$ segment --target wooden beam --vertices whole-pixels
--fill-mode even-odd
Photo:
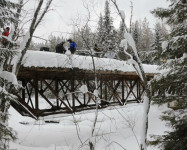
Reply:
[[[32,87],[30,92],[27,84],[26,86],[26,90],[28,95],[28,101],[25,103],[29,104],[29,101],[31,105],[34,110],[34,106],[31,98],[32,90],[33,89]]]
[[[38,81],[37,76],[34,80],[35,85],[34,90],[35,88],[35,109],[38,110],[39,110],[39,105],[38,92]]]
[[[113,88],[105,81],[105,83],[108,87],[109,89],[113,94],[121,105],[123,105],[123,104],[120,97],[117,93],[115,93]]]
[[[43,94],[43,90],[40,90],[36,89],[39,94],[53,107],[55,106],[47,99],[47,97]],[[36,87],[30,80],[29,82],[34,89]]]
[[[74,94],[75,90],[75,86],[74,88],[75,84],[74,81],[75,83],[74,79],[71,79],[71,91],[72,95],[71,93],[72,97],[72,108],[75,113],[75,92]]]
[[[24,80],[22,80],[22,87],[23,87],[21,91],[22,91],[22,98],[25,102],[25,93],[26,81]]]
[[[49,84],[43,79],[40,80],[49,88],[49,89],[56,97],[57,98],[60,100],[67,109],[69,112],[73,112],[71,108],[67,106],[67,104],[60,98]]]
[[[58,79],[55,79],[55,91],[57,94],[58,96],[59,94],[59,88],[58,83]],[[59,107],[59,100],[56,98],[57,107]]]
[[[131,92],[135,98],[138,101],[137,96],[134,94],[133,89],[137,82],[137,81],[134,82],[134,84],[130,86],[129,85],[125,79],[124,81],[129,89],[130,91],[129,91],[128,96],[126,98],[127,99]],[[131,81],[130,81],[131,82]],[[130,84],[131,84],[131,83]]]

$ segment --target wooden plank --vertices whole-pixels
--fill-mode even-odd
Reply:
[[[25,77],[30,78],[37,74],[39,78],[50,79],[56,78],[67,79],[71,79],[72,75],[74,76],[74,79],[84,79],[85,77],[88,79],[94,79],[95,77],[95,75],[93,71],[91,70],[86,70],[77,68],[73,68],[73,70],[70,68],[47,68],[29,67],[21,67],[21,68],[18,74],[18,78],[22,78],[20,77],[27,78]],[[101,78],[104,80],[109,79],[117,79],[121,78],[126,79],[139,79],[139,77],[135,71],[133,72],[112,71],[106,70],[97,70],[97,72],[96,74],[98,79]],[[146,77],[149,79],[153,78],[156,74],[154,73],[146,73]]]
[[[121,86],[122,90],[122,101],[125,102],[124,93],[124,84],[123,80],[121,81],[122,85],[121,83],[122,88]]]
[[[67,99],[67,94],[66,96],[68,89],[70,93],[71,91],[68,86],[70,85],[66,86],[66,82],[67,83],[71,84],[70,83],[68,80],[65,82],[61,81],[59,82],[61,87],[61,89],[67,102],[70,108],[71,107],[72,107],[70,103],[68,97]],[[66,89],[67,90],[64,90],[64,86]],[[62,104],[61,102],[60,107]],[[63,85],[62,86],[62,84],[63,84]]]
[[[22,91],[22,98],[25,102],[25,93],[26,81],[24,80],[22,80],[22,87],[23,87],[21,91]]]
[[[119,87],[120,81],[120,79],[117,84],[116,84],[114,88],[112,86],[113,92],[113,93],[110,98],[109,97],[109,101],[112,97],[112,96],[116,96],[113,94],[116,93],[117,88]]]
[[[67,104],[60,98],[49,84],[43,79],[40,80],[49,88],[49,89],[56,97],[57,98],[60,100],[67,109],[69,112],[73,112],[71,108],[67,106]]]
[[[55,91],[57,94],[58,95],[59,95],[59,91],[58,80],[56,78],[55,83]],[[56,99],[57,107],[59,107],[59,101],[60,100]]]
[[[36,117],[35,119],[38,118],[39,116],[38,116],[38,111],[37,111],[30,107],[18,94],[15,94],[18,98],[19,99],[19,103],[22,103],[20,105],[23,105],[24,106],[23,108],[27,111],[27,108],[29,111],[28,112],[31,115],[31,117],[35,116]],[[26,107],[24,108],[24,107]],[[19,104],[18,104],[19,105]],[[25,108],[26,108],[26,109]]]
[[[29,104],[29,102],[30,102],[33,109],[34,109],[34,107],[31,97],[33,87],[32,86],[31,91],[29,91],[28,86],[27,84],[26,86],[26,90],[28,95],[28,99],[27,104]]]
[[[47,97],[43,94],[43,90],[40,90],[36,89],[39,94],[53,107],[55,106],[47,99]],[[30,80],[29,82],[34,89],[35,86]]]
[[[121,105],[123,105],[123,104],[120,97],[117,93],[115,93],[113,88],[105,81],[105,83],[108,87],[109,89],[113,94]]]
[[[138,97],[134,94],[133,89],[137,82],[136,80],[133,85],[129,86],[129,85],[125,79],[124,81],[126,84],[130,91],[129,93],[132,93],[136,100],[137,98]]]
[[[70,82],[71,82],[71,86],[72,98],[72,108],[74,112],[75,110],[75,96],[74,91],[75,93],[75,87],[73,86],[75,86],[74,82],[75,82],[73,78]]]
[[[35,93],[35,109],[38,110],[39,110],[39,105],[38,92],[38,79],[36,77],[34,80],[35,85],[34,83],[35,87],[34,85]]]

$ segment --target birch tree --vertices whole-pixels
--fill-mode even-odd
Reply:
[[[143,123],[142,127],[141,140],[140,149],[143,150],[147,150],[147,139],[148,121],[148,116],[150,108],[151,100],[151,93],[150,89],[148,85],[147,79],[141,62],[138,55],[135,43],[130,33],[129,32],[125,22],[125,12],[122,10],[120,10],[117,4],[116,0],[111,0],[115,6],[122,20],[122,22],[126,32],[124,35],[124,40],[122,40],[120,45],[124,48],[124,53],[126,53],[130,58],[128,61],[129,64],[133,65],[137,73],[142,81],[145,88],[144,105]],[[131,46],[133,50],[133,54],[129,54],[126,50],[127,50],[127,43]]]
[[[100,98],[99,100],[98,95],[99,94],[97,88],[98,90],[98,85],[97,72],[95,64],[95,59],[93,51],[90,43],[94,43],[95,37],[90,38],[89,35],[92,36],[93,36],[92,33],[90,33],[86,32],[89,27],[89,24],[91,20],[91,15],[92,11],[89,6],[90,6],[88,1],[87,3],[84,3],[84,6],[87,11],[87,15],[86,20],[84,15],[84,17],[85,21],[83,26],[81,28],[79,24],[75,22],[74,24],[77,28],[84,44],[84,46],[88,51],[88,52],[92,59],[92,63],[94,75],[94,79],[95,89],[93,93],[92,93],[85,89],[88,89],[86,85],[82,85],[82,87],[80,87],[84,89],[85,90],[80,90],[84,92],[82,93],[87,93],[91,94],[95,97],[95,101],[94,101],[96,105],[94,120],[92,126],[89,138],[88,137],[88,141],[89,149],[91,150],[95,150],[96,144],[96,137],[97,131],[96,129],[98,117],[98,111]],[[90,1],[91,3],[93,2],[91,1]],[[87,33],[89,34],[84,34]],[[90,41],[91,40],[93,41]]]

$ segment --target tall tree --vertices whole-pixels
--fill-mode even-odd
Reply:
[[[142,119],[141,140],[140,149],[143,150],[147,150],[147,139],[148,123],[149,121],[148,116],[150,108],[152,95],[151,94],[151,89],[149,88],[148,81],[146,76],[141,62],[137,52],[136,45],[134,39],[133,39],[131,34],[129,32],[128,34],[128,29],[126,28],[124,11],[119,9],[118,4],[117,6],[116,0],[111,0],[115,6],[122,20],[123,25],[124,25],[125,30],[127,33],[124,34],[124,41],[123,39],[120,45],[124,48],[125,55],[126,53],[130,58],[130,60],[128,61],[135,69],[137,73],[141,79],[144,87],[145,89],[144,101],[143,120]],[[133,53],[131,54],[127,52],[128,43],[132,49]]]
[[[145,17],[142,23],[142,30],[141,28],[142,32],[141,34],[142,34],[140,43],[140,47],[139,47],[141,51],[150,51],[151,44],[153,39],[153,35],[151,30],[149,26],[149,23]]]
[[[102,48],[102,44],[104,41],[104,32],[103,17],[101,13],[100,15],[97,28],[96,33],[96,42],[99,48]]]
[[[7,119],[8,121],[8,113],[7,111],[9,107],[9,105],[8,103],[13,99],[12,95],[8,92],[6,87],[12,86],[10,87],[13,89],[15,88],[14,84],[13,84],[8,81],[7,80],[5,76],[9,74],[10,76],[12,75],[7,72],[7,65],[9,57],[13,57],[15,54],[14,52],[9,50],[9,48],[0,48],[1,52],[0,60],[1,71],[0,72],[0,149],[4,150],[7,149],[8,149],[8,143],[10,140],[14,140],[16,139],[16,135],[11,128],[7,126],[8,124]],[[0,1],[0,25],[1,27],[5,27],[8,24],[16,23],[18,21],[16,18],[16,13],[15,13],[18,6],[18,3],[2,0],[3,1]],[[10,41],[8,38],[7,40],[10,42]]]
[[[154,42],[152,46],[154,47],[152,48],[156,50],[160,53],[161,53],[162,47],[161,46],[162,36],[160,30],[161,32],[161,27],[160,23],[156,23],[155,25],[154,32],[155,32],[154,37]]]
[[[81,30],[81,35],[83,36],[80,36],[85,38],[83,40],[82,38],[83,47],[84,49],[88,49],[88,47],[93,47],[93,35],[91,31],[91,29],[88,25],[87,23]]]
[[[140,25],[138,21],[136,21],[134,25],[132,33],[134,41],[135,41],[135,42],[137,46],[140,40]]]
[[[157,50],[160,54],[162,50],[162,43],[165,39],[166,41],[167,33],[168,35],[167,30],[164,25],[165,24],[161,24],[160,22],[157,22],[154,27],[154,39],[152,47],[152,49]]]
[[[116,41],[117,43],[116,38],[116,33],[117,33],[114,28],[113,23],[113,21],[111,17],[109,4],[108,0],[106,0],[105,5],[104,15],[103,20],[103,41],[104,39],[103,43],[102,41],[103,49],[106,53],[110,48],[114,51],[116,48],[117,44]]]
[[[118,30],[117,41],[119,45],[121,41],[122,40],[124,39],[124,34],[125,32],[124,27],[122,22],[120,22],[119,31]]]
[[[166,40],[167,35],[167,31],[163,23],[162,25],[160,22],[157,22],[155,25],[154,30],[153,45],[152,43],[151,49],[152,51],[147,55],[147,59],[149,56],[149,59],[150,57],[149,62],[158,64],[160,65],[162,61],[163,58],[161,57],[162,49],[162,42]]]
[[[166,112],[162,117],[162,119],[167,121],[170,126],[171,126],[172,130],[168,131],[166,135],[159,136],[156,141],[152,142],[152,144],[160,144],[164,150],[187,150],[187,98],[186,100],[187,94],[187,48],[187,14],[187,0],[171,0],[170,4],[168,9],[158,8],[152,11],[156,16],[166,20],[168,25],[172,27],[171,33],[169,34],[169,38],[167,42],[163,48],[162,56],[167,58],[167,62],[161,66],[165,71],[156,77],[152,82],[153,90],[158,91],[157,95],[154,96],[154,102],[160,104],[167,103],[171,102],[175,100],[177,103],[178,110],[171,110]]]

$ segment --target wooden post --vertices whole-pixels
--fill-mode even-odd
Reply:
[[[55,90],[57,95],[59,96],[59,89],[58,84],[58,80],[56,78],[55,83]],[[57,97],[56,98],[56,102],[58,109],[59,107],[59,101]]]
[[[137,81],[137,99],[140,99],[140,90],[139,81]]]
[[[38,78],[36,78],[34,79],[35,85],[35,109],[38,110],[39,110],[39,105],[38,92]]]
[[[25,93],[26,83],[24,79],[22,81],[23,90],[22,88],[22,98],[25,102]]]
[[[121,83],[122,81],[122,102],[124,103],[125,102],[124,95],[124,83],[122,79]]]
[[[103,89],[101,88],[103,88],[102,84],[103,86],[103,83],[101,79],[99,80],[101,80],[100,83],[100,98],[103,99]],[[101,100],[101,105],[105,103],[103,102],[105,101]]]
[[[74,79],[71,79],[71,92],[73,92],[72,95],[72,108],[74,113],[75,111],[75,98],[74,91],[75,93],[74,89],[75,91],[74,86]]]
[[[84,100],[84,105],[86,105],[86,94],[83,94]],[[84,79],[84,84],[86,84],[85,80]]]
[[[105,85],[105,101],[107,101],[107,85]],[[105,84],[106,84],[106,83],[105,82]]]

